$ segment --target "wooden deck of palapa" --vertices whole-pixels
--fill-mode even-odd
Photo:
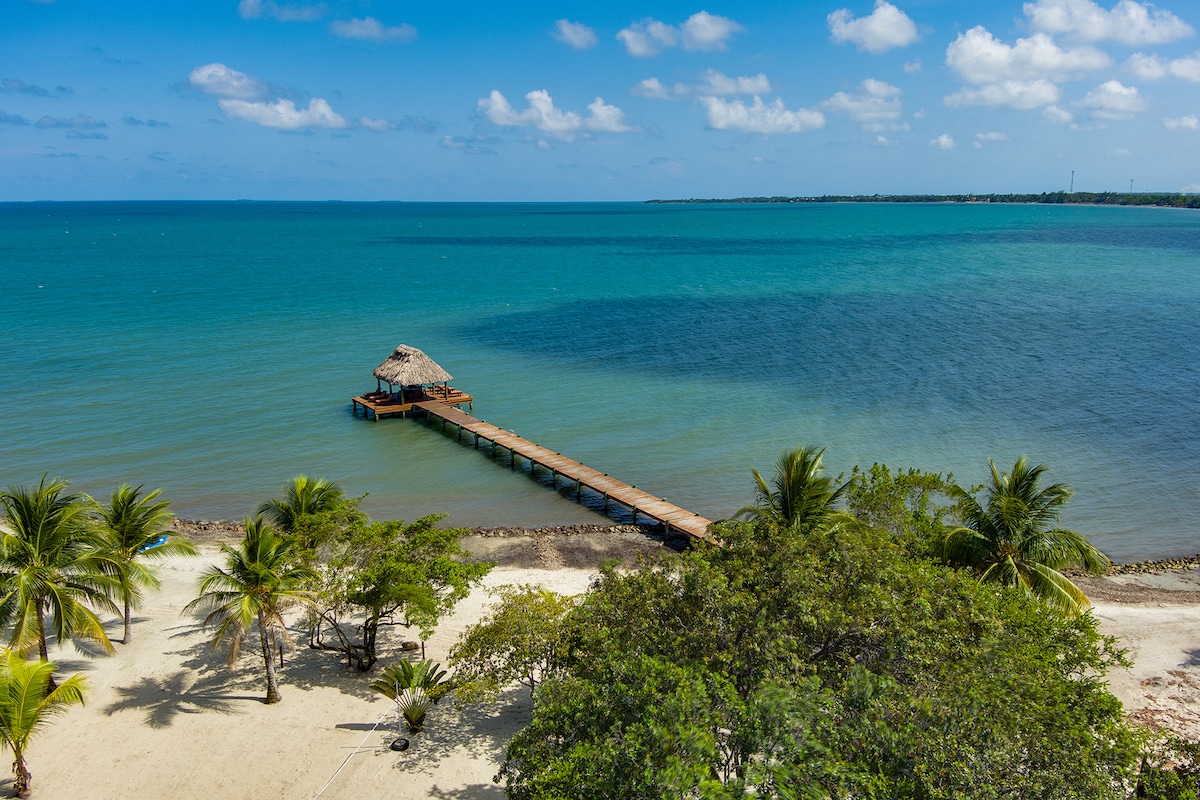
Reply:
[[[465,413],[437,399],[411,404],[411,409],[425,412],[430,420],[440,419],[443,432],[448,424],[457,427],[457,438],[461,441],[464,432],[471,434],[477,449],[481,440],[510,451],[513,467],[519,457],[529,461],[531,474],[538,465],[551,472],[552,483],[556,484],[559,476],[576,484],[577,491],[586,487],[601,495],[606,506],[610,500],[631,509],[635,525],[639,515],[651,518],[664,525],[668,532],[678,531],[697,538],[712,541],[707,531],[711,521],[612,477]]]
[[[352,398],[352,410],[356,416],[360,407],[365,418],[372,416],[377,422],[381,417],[396,415],[405,416],[422,402],[437,401],[451,406],[460,405],[472,406],[473,402],[472,396],[453,388],[441,386],[434,386],[423,390],[403,389],[396,393],[380,393],[382,397],[374,393],[367,393]]]

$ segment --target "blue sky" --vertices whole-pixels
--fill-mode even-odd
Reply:
[[[1160,5],[1126,0],[865,0],[725,2],[491,3],[415,3],[356,0],[236,0],[178,3],[90,0],[8,0],[0,37],[0,200],[85,199],[639,200],[651,198],[898,193],[1035,192],[1068,189],[1073,169],[1078,191],[1154,191],[1200,191],[1200,2],[1169,0]]]

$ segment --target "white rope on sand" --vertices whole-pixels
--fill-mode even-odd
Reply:
[[[360,751],[367,740],[390,713],[388,712],[383,715],[367,733],[355,750],[348,755],[343,762],[327,782],[314,796],[314,800],[318,799],[332,783],[348,763],[350,759]]]

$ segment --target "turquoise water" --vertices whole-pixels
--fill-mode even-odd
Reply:
[[[0,205],[0,376],[0,484],[35,482],[44,471],[71,479],[79,489],[103,496],[122,480],[163,487],[181,517],[240,518],[299,472],[336,479],[377,517],[444,512],[454,524],[529,525],[601,520],[596,512],[411,421],[366,422],[351,415],[349,397],[376,384],[369,373],[399,342],[420,347],[455,376],[454,385],[476,396],[474,414],[713,519],[728,515],[751,500],[750,467],[767,471],[780,451],[800,444],[825,445],[834,471],[875,462],[953,472],[962,483],[982,482],[989,455],[1007,467],[1022,452],[1077,490],[1066,520],[1118,559],[1200,552],[1200,436],[1196,427],[1200,393],[1200,215],[1175,210],[1028,206],[898,205],[651,206],[634,204],[55,203]]]

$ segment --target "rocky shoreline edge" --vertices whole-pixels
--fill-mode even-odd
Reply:
[[[581,524],[532,527],[528,528],[507,526],[467,528],[471,535],[490,538],[531,537],[560,537],[584,535],[607,534],[620,536],[641,535],[660,542],[664,541],[664,527],[657,524],[622,525],[623,524]],[[202,542],[236,538],[244,535],[244,524],[233,521],[177,518],[171,523],[174,530],[190,538]],[[1162,574],[1200,569],[1200,553],[1192,556],[1172,557],[1126,563],[1113,563],[1106,575],[1110,576]],[[1070,570],[1069,575],[1084,574]]]
[[[663,526],[656,524],[621,525],[615,524],[582,524],[530,527],[483,527],[465,528],[472,535],[488,537],[537,536],[563,536],[597,534],[639,534],[656,539],[663,539]],[[198,541],[206,541],[241,537],[245,532],[245,525],[239,522],[216,520],[174,518],[171,525],[176,532]]]

